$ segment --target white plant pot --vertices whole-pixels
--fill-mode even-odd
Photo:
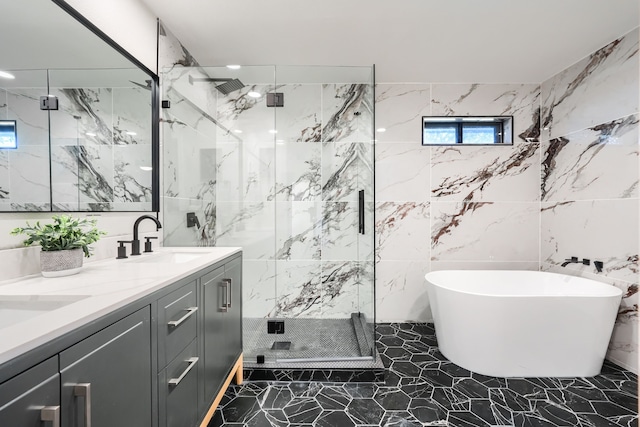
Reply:
[[[82,248],[77,249],[56,251],[41,251],[40,256],[41,272],[44,277],[61,277],[76,274],[81,270],[83,263],[83,258],[84,254]]]

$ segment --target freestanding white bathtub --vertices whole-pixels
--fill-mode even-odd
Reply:
[[[431,303],[439,349],[452,362],[473,372],[496,377],[585,377],[597,375],[601,370],[623,292],[616,287],[592,280],[560,274],[532,271],[435,271],[427,274],[428,294]]]

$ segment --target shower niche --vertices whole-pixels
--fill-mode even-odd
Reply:
[[[246,365],[281,366],[349,361],[370,361],[374,359],[374,163],[374,80],[372,67],[245,66],[234,69],[223,67],[173,67],[162,72],[162,99],[170,101],[170,109],[163,109],[163,126],[165,246],[241,246],[243,250],[243,339]],[[198,225],[186,228],[184,220],[187,211],[196,213]]]

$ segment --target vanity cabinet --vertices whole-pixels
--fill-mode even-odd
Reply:
[[[200,405],[205,410],[210,406],[242,351],[242,299],[241,276],[241,258],[237,258],[202,276],[201,281],[201,292],[204,310],[201,317],[202,325],[202,352],[203,362],[202,366],[203,390]]]
[[[150,306],[143,308],[60,353],[61,397],[61,427],[81,427],[152,426],[151,385],[152,368],[151,363],[151,347]]]
[[[60,380],[57,357],[52,357],[0,385],[0,426],[15,427],[53,427],[59,425],[60,415]]]
[[[7,379],[0,385],[0,427],[111,427],[120,426],[143,427],[187,427],[206,426],[231,379],[242,380],[242,255],[236,253],[159,288],[65,334],[26,354],[21,355],[0,367],[0,376]]]

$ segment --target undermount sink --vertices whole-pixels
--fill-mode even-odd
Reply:
[[[201,257],[207,254],[200,252],[176,251],[170,251],[172,252],[157,253],[149,255],[145,254],[141,255],[134,260],[132,260],[133,262],[150,263],[178,264],[192,261]]]
[[[2,328],[22,322],[79,301],[88,297],[85,295],[0,295],[0,328]]]

